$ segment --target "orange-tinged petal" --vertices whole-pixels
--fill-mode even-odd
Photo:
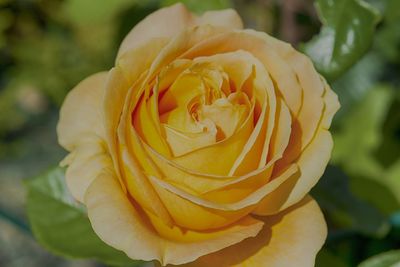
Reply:
[[[291,266],[312,267],[315,263],[315,258],[318,252],[321,248],[327,236],[327,227],[323,215],[320,210],[317,203],[309,197],[307,197],[290,208],[274,216],[264,217],[263,220],[265,223],[263,230],[254,238],[250,238],[238,244],[217,252],[200,258],[196,261],[182,266],[189,267],[251,267],[255,266],[260,267],[272,267]]]
[[[203,232],[195,232],[189,231],[187,236],[182,235],[178,238],[184,238],[180,241],[172,241],[160,236],[160,234],[154,231],[149,221],[139,208],[132,202],[128,198],[122,191],[115,175],[111,170],[104,170],[104,172],[96,178],[90,186],[85,196],[85,201],[88,211],[88,215],[94,230],[104,242],[115,248],[123,251],[132,259],[149,261],[154,260],[160,261],[163,265],[170,264],[182,264],[193,261],[199,257],[222,249],[238,243],[247,238],[256,236],[262,227],[263,223],[257,220],[247,218],[232,226],[215,231]]]
[[[159,126],[155,124],[148,109],[147,101],[143,95],[139,102],[133,115],[133,124],[136,130],[143,140],[160,153],[167,156],[170,155],[170,151],[168,145],[165,140],[161,133]],[[123,119],[129,119],[128,117]]]

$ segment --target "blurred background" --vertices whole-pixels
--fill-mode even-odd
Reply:
[[[91,267],[103,265],[90,260],[66,260],[46,252],[33,238],[27,219],[25,206],[26,192],[23,184],[24,180],[41,174],[51,166],[56,166],[66,153],[57,144],[55,128],[61,103],[69,90],[81,80],[90,74],[111,68],[119,44],[127,32],[139,21],[157,8],[176,2],[169,0],[96,0],[0,0],[0,267],[7,267]],[[317,64],[329,80],[333,88],[339,96],[342,107],[335,118],[332,128],[335,144],[331,163],[322,179],[312,192],[322,208],[329,224],[329,236],[325,246],[317,258],[317,267],[335,267],[356,266],[369,257],[400,248],[400,7],[400,0],[369,0],[369,4],[379,12],[379,22],[375,21],[369,34],[370,42],[351,63],[347,63],[343,71],[331,73]],[[322,26],[314,5],[314,1],[286,0],[282,1],[274,0],[191,0],[186,2],[193,11],[200,13],[205,10],[233,7],[240,13],[247,27],[263,31],[291,43],[299,49],[308,51],[304,44],[318,34]],[[400,252],[394,251],[383,256],[391,262],[400,261]],[[337,20],[342,20],[340,13],[339,9]]]

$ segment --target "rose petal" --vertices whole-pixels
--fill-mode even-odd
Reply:
[[[327,228],[322,214],[316,202],[308,196],[305,199],[288,209],[274,216],[263,218],[265,225],[262,231],[256,237],[247,239],[238,244],[212,254],[200,258],[195,262],[183,265],[186,267],[223,267],[246,266],[269,267],[293,266],[310,267],[314,266],[317,253],[321,248],[327,236]]]
[[[83,196],[87,188],[103,167],[111,165],[111,160],[106,149],[104,125],[102,123],[101,110],[107,76],[107,72],[103,72],[91,76],[79,83],[67,96],[61,108],[59,121],[57,127],[58,138],[61,145],[72,153],[62,163],[69,166],[66,172],[66,181],[69,189],[74,197],[79,201],[83,202]]]
[[[302,102],[302,90],[297,81],[297,78],[291,67],[287,63],[271,46],[266,40],[255,33],[255,31],[249,30],[243,30],[241,31],[232,31],[223,33],[216,35],[197,43],[183,54],[180,58],[186,58],[190,59],[202,56],[209,56],[214,54],[230,52],[240,50],[244,50],[251,53],[255,57],[264,64],[265,68],[271,76],[272,80],[276,83],[276,87],[282,94],[282,96],[293,114],[297,114],[300,109]]]
[[[170,152],[169,147],[164,138],[159,127],[153,120],[149,113],[147,101],[145,97],[143,96],[137,106],[135,111],[133,115],[133,124],[136,130],[143,140],[147,143],[157,151],[163,155],[169,156]]]
[[[243,23],[240,16],[239,15],[235,10],[231,9],[226,9],[224,10],[218,10],[208,11],[198,18],[197,19],[197,25],[209,24],[211,25],[223,27],[231,29],[242,29],[243,27]]]
[[[70,154],[69,158],[68,167],[65,174],[66,182],[70,192],[76,200],[83,202],[84,195],[88,187],[101,171],[105,167],[112,167],[112,160],[106,149],[106,145],[104,144],[104,140],[100,140],[97,136],[84,141]]]
[[[339,109],[340,108],[340,104],[338,100],[338,96],[331,90],[325,79],[321,77],[322,82],[324,83],[325,89],[325,93],[323,99],[324,99],[325,107],[323,119],[321,123],[322,125],[325,129],[329,129],[330,126],[334,115]]]
[[[107,72],[101,72],[88,77],[71,90],[65,99],[60,111],[60,118],[57,127],[58,142],[69,151],[73,150],[81,141],[83,137],[90,135],[104,138],[104,127],[102,123],[102,117],[101,110],[107,76]]]
[[[184,133],[177,130],[166,124],[163,125],[165,132],[167,141],[172,149],[175,156],[179,156],[200,148],[214,144],[216,140],[217,131],[215,127],[208,127],[207,132],[189,133]]]
[[[229,170],[245,144],[253,129],[253,122],[252,118],[248,117],[245,122],[235,134],[230,137],[210,146],[195,150],[187,154],[172,159],[175,163],[188,169],[195,170],[195,171],[209,174],[224,175],[228,174]],[[224,155],[220,157],[216,157],[216,155]]]
[[[172,205],[180,205],[179,201],[184,200],[182,202],[189,201],[202,207],[229,212],[234,211],[238,211],[258,204],[264,197],[273,192],[283,184],[287,181],[295,179],[299,177],[298,167],[296,164],[292,164],[280,175],[269,183],[265,184],[251,194],[240,200],[230,203],[220,203],[208,200],[203,198],[184,191],[173,185],[168,183],[163,180],[153,176],[149,176],[152,183],[155,188],[159,188],[170,192],[172,194],[168,197],[173,200]]]
[[[178,3],[169,7],[160,9],[146,17],[131,30],[122,42],[118,52],[117,59],[126,51],[133,49],[141,44],[146,43],[149,39],[161,37],[168,38],[175,36],[181,31],[196,25],[207,24],[234,29],[242,29],[242,24],[240,16],[233,10],[227,10],[206,12],[203,16],[199,17],[194,16],[183,4]]]
[[[229,227],[215,231],[203,232],[197,232],[187,231],[188,238],[187,242],[171,241],[161,237],[152,228],[140,210],[131,203],[121,189],[113,172],[104,170],[104,173],[98,176],[90,186],[85,196],[85,201],[88,211],[88,215],[94,230],[104,242],[117,249],[124,251],[130,258],[144,261],[159,260],[163,265],[170,264],[181,264],[193,261],[199,257],[222,249],[228,247],[241,241],[246,238],[255,236],[262,229],[262,222],[249,218]],[[182,236],[179,238],[186,238]]]
[[[290,140],[292,123],[292,118],[289,109],[282,99],[281,99],[277,101],[278,103],[276,117],[276,124],[273,130],[273,133],[271,137],[270,149],[267,162],[274,162],[282,157],[284,152],[286,149]]]
[[[318,181],[322,175],[328,163],[333,145],[331,134],[326,130],[320,129],[313,140],[309,145],[302,153],[297,161],[297,163],[300,169],[300,176],[293,179],[289,179],[273,192],[265,197],[258,205],[258,206],[254,213],[258,215],[267,215],[274,214],[294,204],[304,197]]]

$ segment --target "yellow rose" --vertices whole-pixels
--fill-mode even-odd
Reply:
[[[242,29],[241,19],[234,10],[212,11],[196,17],[182,5],[178,4],[158,11],[150,15],[132,29],[121,45],[114,67],[110,71],[96,74],[85,79],[70,92],[63,105],[57,130],[60,144],[71,152],[62,163],[68,166],[66,174],[67,184],[73,196],[87,207],[88,215],[94,230],[105,243],[126,253],[130,258],[148,261],[157,260],[163,265],[208,266],[311,266],[326,237],[326,226],[318,205],[307,194],[321,176],[328,162],[333,143],[328,128],[339,105],[337,98],[325,81],[315,70],[309,58],[295,50],[291,46],[264,33]]]

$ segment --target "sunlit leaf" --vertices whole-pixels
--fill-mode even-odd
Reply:
[[[180,2],[184,4],[192,11],[198,13],[202,13],[209,10],[215,10],[228,8],[233,6],[231,0],[200,0],[202,1],[196,0],[161,0],[162,7],[163,6],[167,6]]]
[[[68,17],[72,22],[79,23],[93,23],[98,22],[107,21],[111,19],[119,12],[120,12],[134,3],[139,1],[125,0],[102,1],[92,0],[84,0],[86,1],[78,0],[68,0],[64,2],[64,6],[65,12]]]
[[[376,176],[380,174],[382,170],[378,163],[371,154],[373,149],[377,148],[381,141],[381,129],[389,107],[394,92],[389,87],[375,87],[370,91],[354,109],[351,113],[346,116],[341,122],[340,129],[334,134],[335,145],[332,157],[333,161],[343,163],[348,169],[352,173],[368,176],[372,175]]]
[[[395,91],[392,87],[379,86],[372,89],[342,120],[334,134],[335,145],[332,156],[332,161],[343,168],[351,177],[366,179],[371,179],[387,188],[397,199],[396,206],[399,207],[400,199],[400,159],[395,159],[393,163],[389,166],[384,166],[378,157],[380,155],[376,153],[383,143],[383,126],[388,114],[389,109],[395,97]],[[373,194],[368,197],[370,198],[379,198],[379,194]],[[357,188],[358,191],[363,190],[368,190],[367,186]],[[383,199],[372,201],[378,203]],[[371,182],[366,181],[366,186]],[[381,151],[380,154],[385,153]]]
[[[394,250],[392,251],[386,252],[372,257],[363,262],[358,266],[360,267],[396,267],[400,266],[400,250]]]
[[[305,51],[312,59],[316,65],[317,69],[329,80],[333,80],[341,75],[366,53],[371,44],[376,25],[379,19],[378,11],[370,5],[360,0],[316,0],[316,7],[323,25],[320,33],[305,45]]]
[[[64,170],[60,168],[55,168],[47,173],[31,180],[27,182],[28,195],[27,198],[27,211],[32,230],[39,243],[55,254],[73,258],[93,258],[111,265],[138,266],[140,262],[135,262],[127,257],[124,253],[108,246],[100,240],[93,230],[84,209],[75,202],[68,192],[64,179]]]

